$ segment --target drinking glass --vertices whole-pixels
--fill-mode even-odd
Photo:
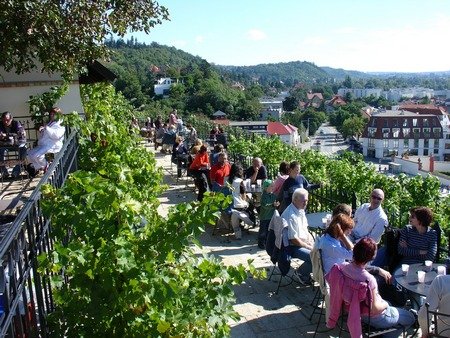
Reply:
[[[439,266],[438,265],[437,270],[438,275],[446,275],[446,267],[444,266]]]
[[[407,264],[402,264],[401,269],[402,267],[402,271],[404,275],[407,275],[409,270],[409,265]]]
[[[417,272],[418,276],[418,282],[420,283],[424,283],[425,277],[425,273],[426,275],[425,271],[419,271]]]

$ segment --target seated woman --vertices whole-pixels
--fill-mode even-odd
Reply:
[[[196,187],[199,189],[198,193],[197,200],[202,202],[205,193],[209,188],[209,171],[210,167],[209,158],[206,146],[202,145],[199,150],[189,168],[190,173],[194,176],[195,180]]]
[[[65,127],[61,125],[61,121],[57,119],[57,114],[60,113],[59,108],[53,108],[49,113],[49,121],[46,125],[39,127],[40,137],[38,142],[38,146],[28,151],[27,159],[30,162],[27,168],[27,170],[31,176],[35,176],[40,169],[46,171],[48,164],[44,154],[51,153],[57,153],[62,149],[65,131]]]
[[[370,310],[370,325],[378,329],[390,328],[399,324],[403,326],[407,329],[415,322],[415,318],[413,314],[407,310],[390,306],[379,294],[377,282],[374,276],[369,273],[366,269],[367,264],[376,256],[377,245],[373,239],[364,236],[353,248],[353,260],[349,263],[343,263],[339,265],[343,274],[355,281],[362,282],[368,281],[368,285],[372,296],[372,302]],[[334,306],[332,297],[331,304],[331,311],[330,318],[336,318],[336,313],[340,313],[340,308]],[[382,337],[393,337],[397,338],[402,332],[402,328],[391,332],[387,333]],[[367,314],[362,313],[361,318],[364,322],[368,322],[369,318]],[[333,289],[333,282],[327,275],[327,279]],[[332,272],[329,273],[331,278]]]
[[[429,227],[433,219],[433,215],[431,209],[427,207],[415,207],[410,210],[409,225],[405,226],[400,232],[400,237],[398,247],[398,253],[403,256],[400,263],[405,264],[422,263],[426,260],[434,261],[437,250],[437,232]]]
[[[347,215],[340,213],[334,217],[322,236],[317,240],[314,246],[321,250],[322,254],[323,270],[324,274],[327,274],[335,263],[340,264],[347,260],[351,260],[353,255],[352,251],[353,245],[351,241],[347,237],[351,232],[354,226],[353,220]]]
[[[249,226],[253,226],[254,224],[250,217],[249,207],[249,203],[246,194],[245,188],[243,182],[244,171],[241,165],[235,163],[232,166],[230,171],[229,182],[231,184],[233,200],[231,222],[236,239],[241,239],[242,235],[240,224],[241,220]]]

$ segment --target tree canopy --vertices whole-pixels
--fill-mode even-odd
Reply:
[[[156,25],[169,18],[167,9],[152,0],[139,0],[117,1],[99,0],[95,1],[85,0],[40,0],[18,1],[9,0],[0,2],[0,65],[9,71],[14,70],[18,73],[23,73],[35,68],[40,68],[44,71],[51,72],[60,71],[67,75],[74,71],[80,70],[95,59],[108,57],[108,50],[104,44],[105,39],[113,34],[123,36],[130,31],[143,31],[147,33]]]

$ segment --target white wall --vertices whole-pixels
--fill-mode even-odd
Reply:
[[[16,117],[21,117],[30,116],[29,111],[29,105],[27,101],[29,100],[30,96],[41,94],[50,90],[51,85],[31,85],[33,86],[11,87],[0,87],[0,112],[9,111]],[[68,92],[55,105],[61,109],[63,113],[68,113],[75,111],[81,114],[84,114],[80,96],[80,92],[78,83],[74,83],[69,86]]]

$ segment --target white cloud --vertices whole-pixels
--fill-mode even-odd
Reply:
[[[196,36],[195,38],[195,42],[199,44],[204,42],[204,38],[205,40],[204,36]]]
[[[266,34],[262,31],[258,29],[249,29],[251,30],[247,31],[246,35],[249,40],[258,41],[263,40],[267,38]]]

